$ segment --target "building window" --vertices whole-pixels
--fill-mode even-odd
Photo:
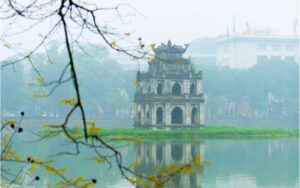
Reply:
[[[294,45],[286,45],[285,47],[286,51],[291,52],[295,50],[295,49]]]
[[[267,47],[266,44],[258,44],[257,47],[258,51],[266,51]]]
[[[280,51],[281,50],[281,46],[277,44],[273,44],[272,46],[272,50],[275,51]]]
[[[271,56],[271,60],[273,61],[277,61],[278,62],[282,60],[281,57],[282,56]]]
[[[257,56],[257,63],[267,62],[268,61],[268,57],[266,56],[264,56],[260,55],[262,56]]]
[[[295,57],[293,56],[286,56],[285,59],[287,61],[295,62]]]

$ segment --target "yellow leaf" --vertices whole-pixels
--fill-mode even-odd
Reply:
[[[62,168],[58,170],[56,171],[61,174],[67,172],[67,168],[63,167],[65,168]]]
[[[150,44],[151,49],[154,50],[155,50],[156,46],[156,45],[157,44],[154,43]]]
[[[30,56],[25,56],[24,59],[26,60],[30,60]]]
[[[135,79],[137,80],[134,80],[134,84],[136,87],[139,83],[139,80]]]
[[[196,155],[193,160],[193,163],[196,164],[200,164],[201,158],[201,156],[200,155]]]
[[[35,164],[42,165],[44,163],[42,162],[36,158],[31,157],[32,163]]]
[[[59,102],[65,104],[76,105],[77,103],[77,99],[74,97],[70,98],[65,98],[59,99]]]
[[[11,159],[11,158],[13,155],[13,153],[10,146],[8,146],[4,154],[3,158],[6,159]]]
[[[138,137],[137,137],[132,140],[135,142],[140,143],[142,140],[142,138]]]
[[[176,61],[177,66],[178,65],[183,64],[183,61]]]
[[[50,128],[50,125],[48,123],[44,123],[42,127],[45,128]]]
[[[129,32],[124,33],[125,36],[130,36],[132,34]]]
[[[170,164],[166,166],[166,170],[172,172],[178,171],[180,168],[180,166],[174,164]]]
[[[15,154],[14,157],[15,162],[16,161],[20,161],[20,157],[19,156]]]
[[[55,175],[58,174],[58,171],[54,168],[52,166],[46,165],[45,167],[46,171],[50,172],[50,173]]]
[[[132,184],[136,184],[138,182],[133,178],[129,178],[129,180]]]
[[[94,127],[95,125],[96,124],[92,121],[86,121],[86,124],[91,126]]]
[[[100,157],[95,157],[94,160],[96,163],[104,163],[106,160],[104,158]]]
[[[42,163],[46,164],[50,164],[54,162],[54,160],[47,160],[49,161],[45,161]]]
[[[49,58],[49,61],[48,59],[46,63],[49,64],[54,64],[54,62],[52,62]]]
[[[112,48],[116,47],[116,42],[114,41],[110,44]]]
[[[91,182],[88,182],[80,186],[80,188],[87,188],[93,185],[95,183]]]
[[[77,185],[78,183],[84,180],[84,177],[81,176],[79,177],[75,180],[74,179],[73,184]]]
[[[39,85],[40,83],[40,85],[44,83],[44,79],[42,77],[38,76],[37,78],[36,76],[36,81],[37,81]]]
[[[7,152],[5,153],[3,158],[6,159],[10,159],[11,157],[11,153],[9,152]]]
[[[7,48],[10,48],[9,44],[5,43],[2,45]]]
[[[183,173],[187,173],[185,174],[190,173],[194,173],[195,172],[192,166],[193,165],[188,164],[190,165],[188,165],[182,169],[184,170],[180,171]]]
[[[39,93],[35,93],[32,95],[36,98],[43,97],[44,95]]]
[[[9,120],[6,120],[6,124],[16,124],[16,121],[11,119],[7,119]]]
[[[160,174],[162,174],[166,173],[165,169],[164,169],[160,167],[158,167],[157,169],[156,167],[156,171]]]
[[[99,132],[103,130],[102,128],[95,127],[91,127],[87,130],[89,130],[89,133],[93,134]]]
[[[149,58],[150,62],[156,61],[157,59],[155,55],[153,56],[152,56]]]
[[[196,168],[200,170],[201,168],[202,170],[202,165],[200,164],[201,160],[201,156],[200,155],[196,155],[193,159],[193,163],[196,167]]]
[[[143,180],[141,177],[136,177],[136,184],[145,188],[148,187],[149,187]]]
[[[134,168],[138,166],[138,162],[136,161],[132,161],[132,162],[129,166],[129,168]]]
[[[32,173],[36,171],[36,165],[32,165],[28,170],[31,174]]]
[[[59,181],[61,182],[57,182],[55,185],[55,187],[60,188],[64,188],[68,187],[68,183],[64,181]]]
[[[6,135],[2,136],[2,143],[0,144],[4,144],[2,145],[6,144],[11,137],[11,134],[4,134]]]
[[[157,186],[160,187],[164,184],[156,177],[154,176],[149,176],[148,179],[149,180],[155,183],[157,188]]]

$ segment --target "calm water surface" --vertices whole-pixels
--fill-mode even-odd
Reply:
[[[298,138],[285,138],[283,139],[236,140],[222,139],[217,140],[211,139],[196,141],[183,140],[185,141],[170,141],[148,142],[136,143],[120,149],[123,155],[124,163],[129,165],[132,161],[136,161],[138,165],[134,169],[135,172],[147,175],[151,175],[157,166],[163,166],[168,163],[174,163],[181,164],[195,155],[200,154],[205,161],[209,161],[211,165],[204,168],[203,170],[190,175],[182,175],[174,177],[174,183],[168,187],[174,187],[195,188],[199,187],[208,188],[221,187],[238,188],[242,187],[247,188],[257,187],[262,188],[299,188],[299,145]],[[67,156],[57,157],[54,165],[59,168],[66,167],[70,170],[65,174],[69,177],[74,177],[83,176],[87,178],[96,178],[98,182],[96,187],[111,188],[128,188],[134,187],[121,177],[118,169],[114,167],[110,170],[107,164],[97,164],[85,159],[93,157],[93,151],[82,147],[81,154],[77,156]],[[37,130],[32,127],[32,122],[24,122],[23,126],[26,130],[13,145],[24,157],[33,155],[45,160],[50,158],[51,155],[61,151],[74,151],[74,147],[67,143],[63,143],[58,139],[48,140],[37,143],[25,143],[35,138],[27,130],[32,129]],[[32,184],[36,187],[44,187],[43,183],[48,182],[54,182],[59,180],[41,170],[37,173],[42,177],[42,184]],[[3,163],[3,168],[14,168],[15,165]]]

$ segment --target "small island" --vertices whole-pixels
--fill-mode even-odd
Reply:
[[[250,138],[259,139],[272,139],[288,137],[292,137],[299,138],[299,129],[289,130],[284,129],[280,128],[243,128],[231,126],[208,126],[204,129],[190,129],[182,130],[174,129],[166,131],[164,130],[158,130],[127,128],[99,129],[92,134],[98,135],[105,139],[114,140],[126,141],[127,140],[142,141],[153,140],[173,140],[171,139],[180,140],[188,140],[195,139],[193,140],[210,139],[252,139]],[[63,132],[52,128],[47,128],[37,134],[41,135],[40,136],[49,138],[57,136],[63,135]],[[72,133],[74,137],[81,138],[83,137],[83,131],[81,127],[75,127],[70,129],[71,134]]]

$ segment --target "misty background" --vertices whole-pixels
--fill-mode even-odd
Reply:
[[[280,35],[293,35],[295,20],[299,19],[299,0],[262,0],[242,1],[238,0],[218,1],[167,0],[163,1],[130,0],[125,2],[133,6],[122,9],[123,20],[115,19],[114,13],[103,13],[103,23],[121,32],[131,32],[133,40],[141,36],[147,44],[154,43],[159,44],[171,39],[174,44],[190,44],[186,56],[191,56],[195,69],[203,71],[203,89],[206,100],[205,108],[208,125],[220,122],[239,124],[249,121],[261,121],[261,124],[272,122],[280,122],[281,126],[298,127],[299,111],[299,65],[295,59],[282,61],[274,60],[267,60],[248,68],[242,69],[218,66],[214,57],[216,50],[217,37],[228,32],[232,33],[234,27],[236,33],[244,33],[247,24],[254,28],[267,29],[274,29]],[[91,35],[86,35],[87,41],[82,42],[81,47],[87,53],[83,53],[81,49],[74,49],[83,101],[89,117],[98,118],[126,118],[130,120],[133,116],[133,97],[135,90],[134,82],[139,65],[142,71],[147,69],[147,61],[137,62],[123,55],[112,51],[104,46],[103,42]],[[39,96],[47,92],[44,88],[33,86],[36,82],[36,75],[28,62],[24,61],[13,67],[6,68],[1,71],[1,108],[2,116],[13,116],[23,109],[29,117],[61,118],[68,110],[68,106],[58,103],[58,99],[75,96],[70,82],[61,86],[50,96],[45,98]],[[33,61],[47,81],[58,77],[66,58],[66,52],[62,44],[61,36],[57,33],[47,45],[47,54],[41,50],[33,56]],[[23,35],[10,37],[10,42],[18,47],[17,50],[24,53],[33,48],[39,41],[39,33],[46,32],[49,28],[48,24],[55,21],[51,20],[35,28],[30,32]],[[15,20],[16,24],[2,23],[1,31],[8,30],[16,32],[30,23],[26,20]],[[5,62],[18,58],[14,51],[1,45],[1,61]],[[102,1],[104,8],[126,1]],[[207,57],[192,56],[196,54],[211,54]],[[282,125],[280,121],[288,123]],[[51,62],[47,60],[49,55]]]
[[[182,45],[190,42],[198,38],[207,37],[214,37],[226,33],[227,26],[231,32],[234,23],[237,34],[244,31],[247,23],[252,27],[266,29],[266,28],[275,29],[282,35],[292,35],[295,19],[299,20],[300,14],[299,10],[300,4],[298,0],[228,0],[224,1],[214,0],[209,1],[201,0],[150,0],[104,0],[100,2],[96,0],[90,0],[89,3],[94,3],[104,7],[113,7],[119,4],[127,4],[130,6],[124,6],[120,8],[120,14],[123,15],[123,19],[118,19],[115,11],[103,11],[99,16],[103,25],[108,25],[116,31],[125,32],[132,32],[133,38],[142,37],[146,44],[165,42],[170,39],[173,43]],[[30,33],[23,33],[22,35],[9,37],[9,41],[18,45],[18,50],[30,49],[36,45],[40,39],[39,34],[44,34],[56,20],[50,20],[32,29]],[[2,20],[0,31],[15,33],[23,29],[30,24],[29,20],[19,18],[13,21],[12,25],[7,21]],[[0,54],[1,60],[16,53],[0,45]],[[93,35],[84,36],[92,42],[100,43],[104,43]],[[56,40],[61,40],[62,36],[58,34],[52,37]]]

